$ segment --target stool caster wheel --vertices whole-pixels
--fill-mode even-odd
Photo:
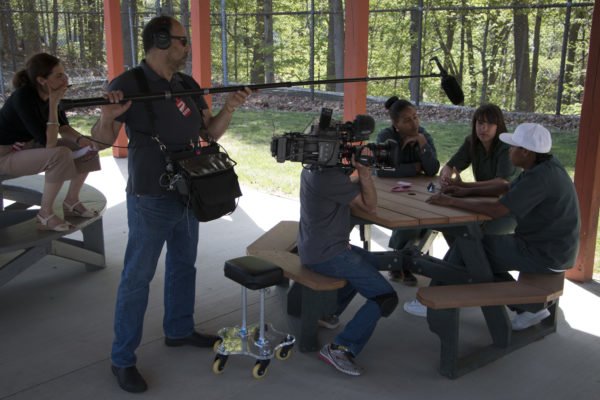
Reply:
[[[285,345],[277,349],[275,353],[276,358],[280,360],[286,360],[290,358],[293,352],[293,342],[292,340],[292,344]],[[289,336],[282,342],[288,342],[290,341],[290,337]]]
[[[252,370],[252,374],[254,378],[258,379],[262,379],[266,374],[267,370],[270,360],[258,360],[254,366]]]
[[[216,340],[213,346],[213,351],[216,353],[218,353],[220,348],[223,343],[223,340],[221,339],[217,339],[219,340]]]
[[[212,369],[215,374],[222,374],[224,371],[225,365],[227,361],[228,356],[227,356],[220,354],[216,355],[214,360],[213,362]]]

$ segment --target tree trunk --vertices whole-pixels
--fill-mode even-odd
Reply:
[[[577,46],[577,42],[582,25],[582,22],[586,16],[585,14],[585,10],[581,8],[573,9],[573,18],[570,26],[566,59],[564,84],[567,89],[568,94],[566,99],[568,103],[579,102],[580,100],[581,93],[574,91],[573,88],[575,85],[579,84],[573,75],[574,71],[575,61]]]
[[[540,40],[540,36],[542,20],[542,9],[537,9],[535,20],[534,28],[533,49],[532,59],[531,66],[531,80],[530,84],[531,100],[531,110],[535,112],[535,98],[537,77],[539,60]]]
[[[329,0],[329,15],[327,61],[327,79],[339,79],[343,78],[344,70],[344,26],[343,7],[342,0]],[[343,92],[343,82],[336,84],[327,84],[327,91]]]
[[[10,54],[12,67],[12,71],[17,71],[17,68],[20,62],[17,58],[18,51],[17,50],[17,43],[16,34],[14,26],[13,15],[11,3],[9,1],[2,3],[0,10],[0,21],[3,34],[3,42],[0,44],[2,47],[1,51],[7,56],[7,52]],[[2,60],[5,60],[4,56]]]
[[[411,66],[410,70],[412,75],[416,75],[420,74],[420,65],[421,61],[419,45],[419,33],[421,29],[422,17],[420,10],[411,10],[410,15],[410,33],[411,49],[410,54]],[[410,94],[412,102],[417,102],[420,98],[418,78],[410,78],[409,83]]]
[[[126,70],[134,66],[135,62],[132,51],[132,25],[134,13],[135,1],[129,0],[121,0],[121,18],[122,34],[123,58],[124,66]]]
[[[263,43],[262,47],[264,64],[264,74],[266,83],[270,83],[274,82],[274,52],[273,31],[272,0],[263,0],[264,24],[264,28]]]
[[[466,21],[465,33],[467,50],[467,67],[469,76],[474,77],[476,76],[475,66],[474,47],[472,36],[472,23],[471,19],[467,18]],[[465,103],[470,103],[474,101],[477,97],[477,92],[478,92],[476,79],[470,79],[468,99]]]
[[[254,38],[252,40],[252,51],[251,82],[257,84],[264,83],[265,76],[264,75],[264,65],[262,57],[261,47],[263,40],[262,40],[264,29],[264,20],[261,14],[262,12],[263,0],[256,0],[256,14],[254,31],[255,30]]]
[[[58,41],[59,19],[59,13],[58,0],[53,0],[52,11],[52,27],[50,43],[50,50],[51,54],[56,54],[57,52]]]
[[[38,13],[20,13],[21,17],[23,33],[23,51],[26,57],[27,58],[41,51],[40,35]],[[36,0],[23,0],[23,6],[25,10],[36,10]]]
[[[487,102],[487,98],[488,72],[488,67],[486,58],[487,54],[487,47],[489,31],[490,20],[489,19],[489,13],[484,26],[483,38],[483,42],[481,52],[482,74],[481,94],[480,95],[479,103],[483,104]]]
[[[516,9],[513,11],[514,33],[515,71],[516,88],[515,89],[515,109],[519,111],[533,112],[533,107],[531,88],[531,80],[529,42],[529,32],[528,15],[527,10],[521,9]],[[522,0],[515,0],[513,4],[516,5],[522,4]]]

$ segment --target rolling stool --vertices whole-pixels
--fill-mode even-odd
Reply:
[[[255,358],[256,362],[252,370],[253,376],[258,379],[264,377],[271,359],[274,355],[281,360],[287,360],[291,355],[295,338],[291,335],[279,332],[273,328],[271,324],[265,324],[264,318],[265,296],[265,288],[278,284],[283,278],[283,272],[281,268],[267,261],[251,256],[245,256],[226,261],[224,267],[224,275],[242,285],[242,326],[221,328],[217,333],[221,338],[214,345],[216,355],[213,364],[213,372],[220,375],[223,371],[229,355],[248,355]],[[247,309],[247,289],[254,290],[260,289],[260,323],[246,326]]]

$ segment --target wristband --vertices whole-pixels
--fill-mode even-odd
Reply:
[[[53,125],[60,126],[60,123],[58,122],[53,122],[49,121],[45,124],[48,126]]]

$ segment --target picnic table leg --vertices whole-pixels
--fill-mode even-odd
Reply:
[[[439,338],[441,343],[440,361],[440,365],[439,369],[441,374],[450,378],[457,377],[458,360],[459,320],[459,315],[460,309],[441,309],[443,310],[428,309],[427,314],[427,319],[430,330],[436,334]]]
[[[511,341],[512,328],[507,311],[505,306],[491,306],[489,307],[480,307],[484,315],[488,329],[492,338],[493,344],[498,347],[504,348],[508,347]]]
[[[320,348],[318,341],[318,320],[328,314],[335,312],[337,301],[337,291],[316,291],[298,283],[294,282],[288,293],[288,297],[287,310],[288,314],[300,318],[300,325],[297,336],[299,344],[299,348],[301,352],[307,352],[318,351]]]
[[[102,264],[94,264],[86,263],[86,271],[92,271],[105,268],[105,263],[104,258],[105,254],[103,230],[103,219],[100,218],[91,224],[82,229],[83,239],[83,245],[85,249],[92,251],[101,255],[103,260]]]

